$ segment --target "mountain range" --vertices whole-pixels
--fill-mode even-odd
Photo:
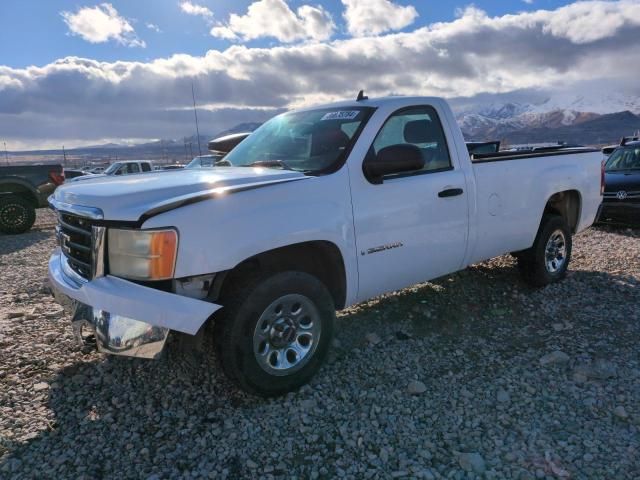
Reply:
[[[152,160],[160,164],[181,163],[187,163],[197,155],[209,153],[207,147],[209,140],[225,135],[255,130],[261,123],[254,122],[242,123],[213,135],[207,135],[201,134],[199,138],[195,135],[176,139],[163,139],[137,144],[127,144],[109,143],[72,148],[63,151],[59,149],[19,151],[8,152],[12,161],[19,163],[30,162],[48,162],[64,163],[68,166],[78,167],[82,166],[101,165],[120,160]]]
[[[538,92],[534,95],[520,93],[516,94],[481,95],[473,98],[457,98],[450,102],[466,140],[471,141],[501,140],[503,146],[562,142],[587,145],[603,145],[617,142],[622,137],[640,131],[640,95],[631,95],[619,93],[608,94],[604,96],[559,94],[546,96]],[[124,144],[110,143],[66,150],[67,165],[81,165],[89,163],[109,163],[118,159],[151,159],[161,163],[186,162],[200,153],[207,154],[207,142],[212,138],[232,133],[254,131],[261,123],[241,123],[215,135],[201,135],[199,140],[194,136],[177,139],[160,140],[138,144]],[[60,150],[35,151],[10,153],[17,161],[63,160],[63,156]]]
[[[507,144],[517,144],[554,142],[558,141],[589,145],[601,145],[617,141],[624,135],[630,135],[640,129],[640,96],[612,94],[604,97],[570,96],[541,98],[532,102],[506,101],[480,104],[466,103],[462,100],[453,101],[456,118],[467,140],[479,141],[492,140],[501,140]]]

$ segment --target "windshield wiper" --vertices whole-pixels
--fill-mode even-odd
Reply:
[[[286,170],[293,170],[288,164],[281,160],[262,160],[256,161],[242,166],[249,167],[264,167],[268,168],[273,167],[279,167]]]

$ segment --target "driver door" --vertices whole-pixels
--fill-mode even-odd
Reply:
[[[468,211],[465,178],[459,167],[454,164],[438,114],[432,106],[403,108],[392,114],[386,121],[377,135],[364,161],[365,162],[386,146],[408,144],[416,146],[421,150],[426,165],[420,170],[387,175],[379,185],[368,181],[361,169],[354,168],[351,175],[355,233],[358,256],[359,286],[358,296],[361,300],[434,278],[458,270],[462,265],[467,244],[468,230]]]

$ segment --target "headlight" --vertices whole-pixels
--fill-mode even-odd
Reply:
[[[108,229],[108,247],[109,271],[111,275],[137,280],[163,280],[173,278],[177,251],[177,232],[171,229],[161,230],[130,230]]]

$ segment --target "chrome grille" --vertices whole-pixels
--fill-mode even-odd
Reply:
[[[613,191],[605,192],[603,195],[605,200],[640,200],[640,191],[631,191],[622,190],[618,191]],[[619,194],[623,194],[623,199],[618,196]]]
[[[69,267],[85,279],[90,279],[92,275],[92,220],[63,212],[58,212],[58,224],[56,231],[61,250],[67,259]]]

